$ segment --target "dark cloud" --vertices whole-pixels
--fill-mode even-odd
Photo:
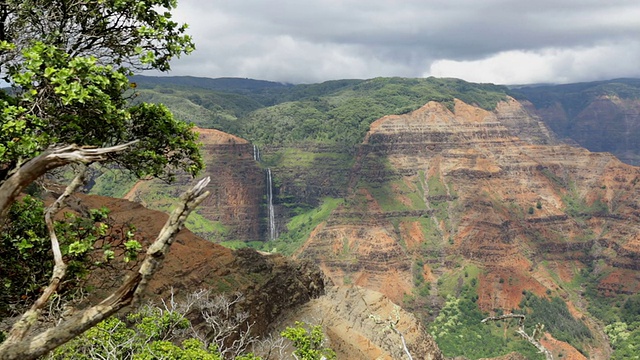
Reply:
[[[298,1],[284,0],[216,0],[212,1],[180,0],[175,19],[189,23],[198,48],[194,54],[174,62],[172,74],[214,77],[237,76],[288,82],[314,82],[342,78],[367,78],[379,76],[447,76],[501,83],[529,81],[560,82],[588,80],[605,77],[638,76],[637,65],[640,59],[640,1],[552,0],[531,1],[511,0],[430,0],[426,1],[376,0],[361,1],[313,0]]]

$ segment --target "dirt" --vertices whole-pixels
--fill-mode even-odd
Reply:
[[[280,255],[263,255],[251,249],[232,250],[199,238],[188,230],[184,228],[178,235],[161,267],[151,280],[146,291],[146,299],[154,301],[167,298],[173,294],[179,297],[201,289],[209,289],[216,293],[242,293],[245,300],[239,304],[238,311],[248,311],[257,334],[263,333],[269,325],[285,312],[302,304],[324,293],[324,276],[318,267],[308,262],[291,260]],[[92,208],[106,207],[110,209],[110,216],[115,222],[113,226],[117,228],[123,224],[133,224],[136,229],[136,238],[146,247],[153,240],[168,218],[167,214],[147,209],[138,204],[127,200],[78,194],[73,196],[70,209],[80,213]],[[99,271],[92,274],[89,282],[97,286],[91,296],[92,301],[98,301],[120,284],[128,272],[123,269],[123,263],[116,261],[116,271]],[[135,268],[135,263],[125,265]]]

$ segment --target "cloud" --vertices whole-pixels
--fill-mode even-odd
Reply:
[[[507,83],[535,80],[541,82],[561,82],[593,79],[612,74],[616,76],[637,76],[637,71],[629,65],[640,60],[637,37],[640,32],[640,3],[636,0],[545,0],[531,1],[509,0],[367,0],[273,0],[269,1],[257,0],[181,0],[175,14],[177,21],[189,23],[197,46],[196,53],[173,62],[173,75],[189,75],[213,77],[236,76],[287,82],[314,82],[343,78],[369,78],[379,76],[397,76],[416,77],[427,75],[463,77],[468,80],[481,79],[486,82]]]
[[[587,48],[550,48],[537,51],[525,51],[517,50],[501,52],[484,59],[467,61],[439,60],[432,63],[429,70],[422,76],[451,77],[461,78],[474,82],[490,82],[502,84],[523,84],[553,82],[560,83],[608,79],[623,77],[640,77],[640,69],[638,65],[640,50],[640,41],[634,41],[627,43],[620,43],[596,46]]]

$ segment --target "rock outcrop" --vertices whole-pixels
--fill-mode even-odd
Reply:
[[[314,324],[321,323],[329,341],[329,346],[336,351],[337,359],[367,360],[374,359],[390,360],[406,358],[399,332],[404,338],[408,349],[414,359],[435,360],[445,360],[435,342],[416,318],[396,305],[381,293],[355,286],[327,287],[327,294],[312,300],[289,313],[276,325],[276,329],[292,325],[296,320]],[[389,329],[391,323],[398,332]]]
[[[569,298],[563,282],[569,283],[581,270],[599,264],[597,269],[611,274],[598,283],[602,292],[635,292],[640,283],[636,260],[640,258],[639,193],[640,169],[622,163],[610,154],[590,152],[581,148],[559,144],[539,120],[517,101],[509,99],[490,112],[456,100],[453,112],[440,103],[432,102],[409,114],[386,116],[373,123],[361,148],[350,176],[350,194],[345,203],[333,212],[329,220],[318,226],[296,256],[316,260],[335,284],[354,284],[383,293],[398,302],[415,287],[416,271],[437,290],[436,279],[444,277],[457,278],[462,264],[480,266],[478,304],[483,311],[518,308],[524,290],[544,297],[548,294]],[[577,317],[585,315],[585,309],[567,300]],[[605,344],[601,336],[594,343]],[[625,275],[627,281],[615,281]]]
[[[246,311],[250,313],[249,323],[254,323],[253,328],[256,334],[263,334],[269,325],[286,312],[324,293],[324,276],[318,267],[309,262],[292,260],[279,255],[262,255],[251,249],[232,250],[199,238],[185,228],[180,232],[160,270],[154,275],[147,289],[147,298],[151,300],[166,299],[174,292],[178,297],[203,289],[210,289],[215,293],[242,293],[244,298],[237,311]],[[70,209],[81,213],[87,209],[105,207],[109,208],[116,228],[121,224],[134,224],[137,236],[145,246],[154,239],[168,217],[165,213],[146,209],[140,204],[121,199],[76,194],[77,203]],[[115,271],[105,271],[94,274],[91,280],[97,290],[91,296],[98,299],[119,284],[127,273],[121,266]]]

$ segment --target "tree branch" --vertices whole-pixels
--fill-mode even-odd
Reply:
[[[402,343],[403,350],[409,360],[414,360],[407,346],[406,341],[402,332],[397,328],[397,324],[399,323],[400,319],[400,310],[399,306],[395,305],[393,313],[395,317],[395,320],[393,320],[390,314],[386,321],[381,320],[379,316],[370,313],[369,317],[378,325],[382,324],[387,326],[385,328],[390,330],[397,334],[400,338]]]
[[[40,296],[34,303],[30,309],[26,311],[12,327],[8,337],[5,341],[10,342],[14,342],[21,341],[33,325],[37,320],[42,310],[51,297],[57,290],[66,273],[67,266],[63,260],[58,239],[54,227],[53,217],[60,209],[64,201],[84,183],[84,179],[86,172],[86,167],[84,166],[69,185],[68,185],[63,194],[60,195],[55,202],[48,207],[45,213],[45,221],[49,232],[54,259],[54,269],[49,284]]]
[[[0,219],[5,219],[11,205],[22,191],[31,183],[48,171],[71,163],[88,163],[105,160],[107,154],[123,151],[139,141],[135,140],[127,143],[110,147],[98,148],[86,148],[75,145],[71,145],[53,148],[47,150],[40,155],[30,160],[20,167],[5,181],[0,186]]]
[[[524,328],[524,323],[526,316],[522,314],[505,314],[498,316],[485,318],[480,322],[484,323],[488,321],[496,321],[506,319],[510,319],[515,318],[519,319],[518,324],[518,329],[516,332],[533,345],[539,350],[539,352],[545,355],[546,360],[553,360],[553,356],[550,351],[545,348],[536,338],[534,330],[534,337],[527,334]]]
[[[86,309],[54,328],[49,329],[39,334],[20,342],[10,342],[6,341],[0,345],[0,360],[25,360],[36,359],[72,339],[123,308],[138,300],[144,291],[150,279],[163,261],[172,243],[191,211],[203,201],[210,193],[204,190],[210,180],[209,176],[199,182],[182,196],[183,203],[174,210],[155,240],[149,247],[145,258],[138,272],[128,278],[123,285],[100,303],[90,308]]]

